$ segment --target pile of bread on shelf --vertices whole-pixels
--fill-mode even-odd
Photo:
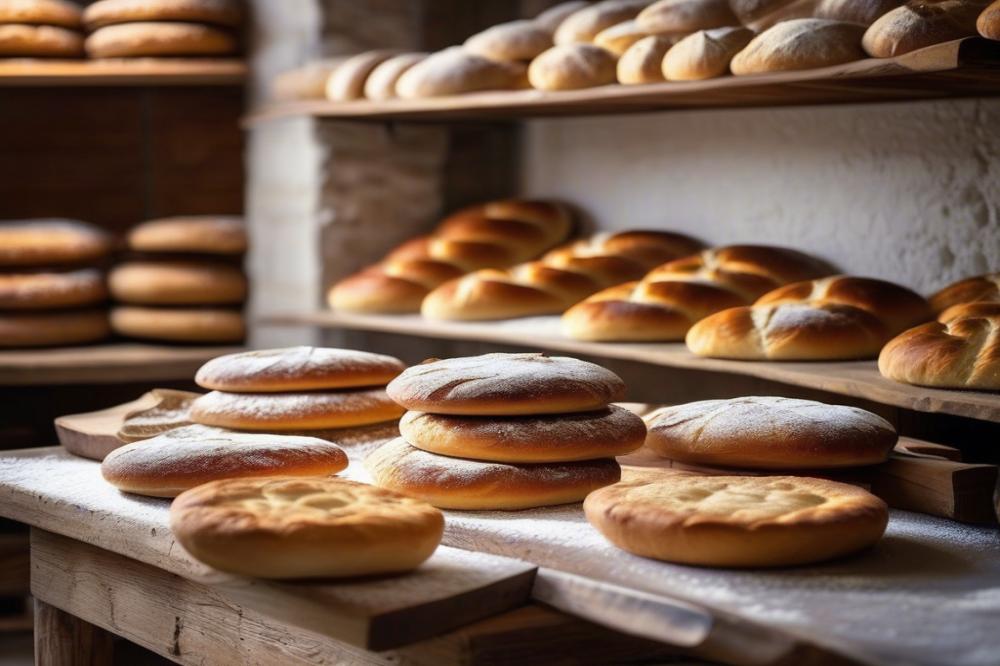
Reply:
[[[247,280],[240,265],[248,244],[242,219],[223,216],[192,216],[151,220],[135,226],[125,238],[125,253],[119,253],[105,276],[118,244],[110,234],[90,224],[71,220],[35,220],[0,222],[0,336],[0,348],[61,346],[99,342],[113,335],[152,341],[216,344],[242,342],[246,333],[241,309],[247,294]]]
[[[878,359],[881,372],[890,379],[918,385],[989,390],[1000,390],[1000,273],[972,277],[949,286],[927,299],[905,287],[883,280],[842,274],[827,262],[789,248],[740,244],[706,249],[699,241],[674,232],[637,230],[603,233],[553,247],[568,237],[573,227],[570,209],[556,202],[504,200],[464,208],[446,217],[431,234],[405,243],[377,263],[339,281],[330,288],[328,301],[334,310],[359,313],[418,313],[431,320],[478,321],[561,314],[563,334],[579,340],[601,342],[685,342],[692,353],[702,356],[751,361],[821,361]]]
[[[113,58],[227,56],[239,53],[239,31],[244,17],[240,0],[99,0],[85,6],[70,0],[4,0],[0,5],[0,57],[61,58]]]
[[[574,0],[551,7],[533,19],[504,22],[469,37],[464,43],[432,54],[385,49],[369,51],[350,57],[313,63],[279,76],[273,86],[277,99],[324,98],[337,102],[429,98],[481,91],[532,88],[545,91],[582,89],[616,83],[631,85],[670,81],[705,80],[729,74],[738,76],[833,66],[867,58],[895,57],[928,46],[978,34],[1000,40],[1000,0],[898,0],[604,0],[592,3]]]

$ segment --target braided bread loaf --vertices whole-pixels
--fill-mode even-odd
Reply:
[[[935,312],[939,313],[951,307],[962,303],[983,302],[1000,302],[1000,273],[993,273],[968,278],[947,286],[931,296],[930,302]]]
[[[600,341],[680,341],[694,323],[716,312],[752,303],[759,296],[790,281],[807,279],[828,273],[830,268],[818,260],[793,250],[775,247],[742,245],[712,249],[662,265],[649,273],[640,281],[615,286],[600,292],[569,309],[562,318],[565,334],[578,339]]]
[[[565,207],[551,202],[519,200],[501,200],[465,208],[445,218],[432,235],[413,239],[399,246],[379,262],[339,281],[329,290],[328,301],[333,309],[360,312],[400,313],[418,312],[423,299],[435,287],[477,269],[509,266],[537,256],[565,239],[573,227],[572,215]]]
[[[922,297],[905,288],[885,281],[847,276],[835,276],[789,285],[763,295],[754,305],[729,309],[705,318],[690,329],[686,338],[689,349],[698,355],[751,360],[839,360],[874,358],[895,332],[931,317],[929,305]]]
[[[701,247],[698,242],[686,236],[667,232],[643,231],[598,234],[588,239],[571,243],[548,253],[539,261],[519,265],[505,271],[495,270],[478,271],[462,278],[445,283],[430,293],[424,301],[421,310],[425,317],[434,319],[473,320],[497,319],[559,313],[602,288],[640,277],[651,267],[670,259],[696,251]]]

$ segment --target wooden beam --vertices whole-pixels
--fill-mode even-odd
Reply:
[[[113,635],[103,629],[57,607],[36,598],[34,609],[34,662],[36,666],[111,666],[113,653]]]

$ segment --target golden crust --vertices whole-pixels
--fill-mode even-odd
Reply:
[[[589,522],[615,545],[636,555],[691,565],[723,567],[772,567],[801,565],[840,557],[874,545],[883,534],[889,518],[886,503],[864,490],[845,484],[805,477],[769,476],[754,477],[677,475],[663,481],[650,483],[641,480],[621,483],[593,492],[583,504]]]
[[[1000,302],[1000,273],[993,273],[968,278],[952,284],[935,293],[930,299],[931,306],[936,313],[940,313],[948,308],[962,303],[981,302]]]
[[[820,0],[814,14],[817,18],[823,18],[858,23],[867,26],[871,25],[874,21],[889,11],[903,4],[905,0]]]
[[[612,0],[589,5],[570,14],[559,24],[554,33],[554,42],[559,45],[592,42],[601,31],[627,20],[633,19],[649,4],[649,0]]]
[[[864,35],[862,42],[865,51],[873,57],[882,58],[894,57],[928,46],[976,34],[976,21],[985,4],[982,0],[938,0],[934,2],[923,0],[910,0],[904,4],[885,13],[870,25]]]
[[[77,271],[57,273],[53,272],[0,274],[0,310],[27,310],[54,309],[92,305],[106,300],[108,293],[103,274],[96,270],[86,269]]]
[[[390,356],[361,351],[304,346],[286,348],[248,351],[221,356],[208,361],[196,372],[195,381],[202,388],[236,393],[287,392],[374,386],[383,386],[404,370],[406,366],[400,360]]]
[[[616,57],[608,51],[596,45],[585,43],[574,43],[554,46],[533,59],[528,69],[528,79],[532,87],[540,90],[551,91],[580,89],[610,84],[616,82]]]
[[[245,225],[242,218],[230,216],[187,216],[149,220],[138,225],[129,232],[127,240],[130,249],[141,252],[194,253],[232,255],[239,255],[246,252],[248,243]]]
[[[440,508],[466,510],[515,510],[578,502],[595,489],[618,482],[621,473],[619,465],[612,458],[558,463],[519,464],[475,461],[437,455],[414,447],[398,437],[372,452],[364,462],[377,485],[427,502]]]
[[[239,25],[242,19],[240,4],[237,0],[98,0],[86,8],[82,17],[89,30],[93,30],[107,25],[145,21],[174,21],[200,23],[211,23],[230,27]]]
[[[666,54],[662,62],[663,75],[668,80],[703,80],[721,76],[729,72],[729,66],[733,57],[747,45],[754,36],[754,31],[744,27],[720,27],[707,30],[701,30],[685,37],[677,42]]]
[[[403,73],[397,81],[396,92],[400,98],[413,99],[454,95],[487,90],[510,90],[524,87],[525,67],[522,63],[510,61],[499,62],[468,52],[461,47],[456,46],[432,54]]]
[[[650,34],[672,33],[677,34],[688,34],[698,30],[728,26],[738,25],[739,21],[731,9],[728,0],[659,0],[644,9],[637,17],[638,24]]]
[[[496,61],[524,61],[532,59],[553,45],[552,33],[543,26],[531,20],[516,20],[493,26],[470,37],[464,43],[464,48],[470,52]]]
[[[779,22],[752,39],[745,48],[734,56],[730,63],[732,73],[738,76],[773,72],[812,69],[837,65],[866,58],[860,42],[865,31],[864,26],[848,22],[809,18],[798,18]]]
[[[65,0],[6,0],[0,4],[0,24],[37,24],[77,29],[81,26],[81,10],[78,4]]]
[[[197,308],[169,308],[126,306],[112,308],[111,315],[111,326],[116,333],[123,336],[143,339],[182,342],[218,344],[239,342],[244,339],[246,332],[242,313],[236,310]]]
[[[585,275],[551,268],[537,261],[507,270],[485,269],[448,282],[436,288],[425,297],[420,308],[422,315],[428,319],[447,320],[491,320],[559,313],[598,286]],[[541,288],[544,283],[549,289]]]
[[[24,313],[0,313],[0,347],[36,347],[70,345],[96,342],[107,338],[110,333],[107,311],[102,310],[75,310],[66,312]]]
[[[109,273],[108,282],[112,296],[119,302],[141,305],[226,305],[243,303],[247,294],[247,280],[241,269],[229,265],[204,262],[171,260],[173,261],[132,261],[117,265]]]
[[[1000,301],[993,302],[985,301],[962,303],[950,307],[940,313],[936,320],[946,324],[957,319],[971,317],[988,317],[1000,315]]]
[[[337,478],[290,479],[286,478],[228,479],[205,484],[182,494],[171,505],[171,528],[178,541],[197,559],[217,569],[241,575],[275,579],[360,576],[403,572],[416,568],[433,554],[440,542],[445,525],[442,513],[427,504],[380,488]]]
[[[0,24],[0,57],[52,57],[75,58],[82,56],[84,40],[80,33],[66,28],[46,25]]]
[[[1000,40],[1000,0],[997,0],[984,9],[978,18],[976,26],[980,35],[989,39],[996,40]]]
[[[66,264],[77,264],[96,261],[105,258],[112,249],[111,236],[92,225],[71,220],[46,219],[6,222],[0,223],[0,268]]]
[[[152,56],[218,56],[235,54],[238,49],[236,38],[227,31],[200,24],[173,22],[133,22],[106,26],[98,29],[88,36],[85,43],[86,52],[93,58],[141,57]]]
[[[662,63],[665,56],[677,40],[672,36],[652,35],[643,38],[632,45],[622,54],[617,63],[616,74],[618,82],[622,84],[634,85],[661,82],[665,80],[662,68]]]
[[[613,405],[599,411],[557,415],[500,417],[450,416],[408,411],[399,422],[400,433],[407,442],[416,448],[441,455],[487,461],[521,463],[562,462],[619,456],[632,452],[642,445],[646,432],[642,419],[625,409]]]

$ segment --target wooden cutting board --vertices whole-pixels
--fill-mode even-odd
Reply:
[[[57,435],[61,445],[72,454],[101,462],[108,453],[125,444],[115,436],[125,419],[126,415],[137,410],[149,408],[156,404],[156,400],[151,391],[133,401],[98,411],[62,416],[55,419],[54,423]]]

